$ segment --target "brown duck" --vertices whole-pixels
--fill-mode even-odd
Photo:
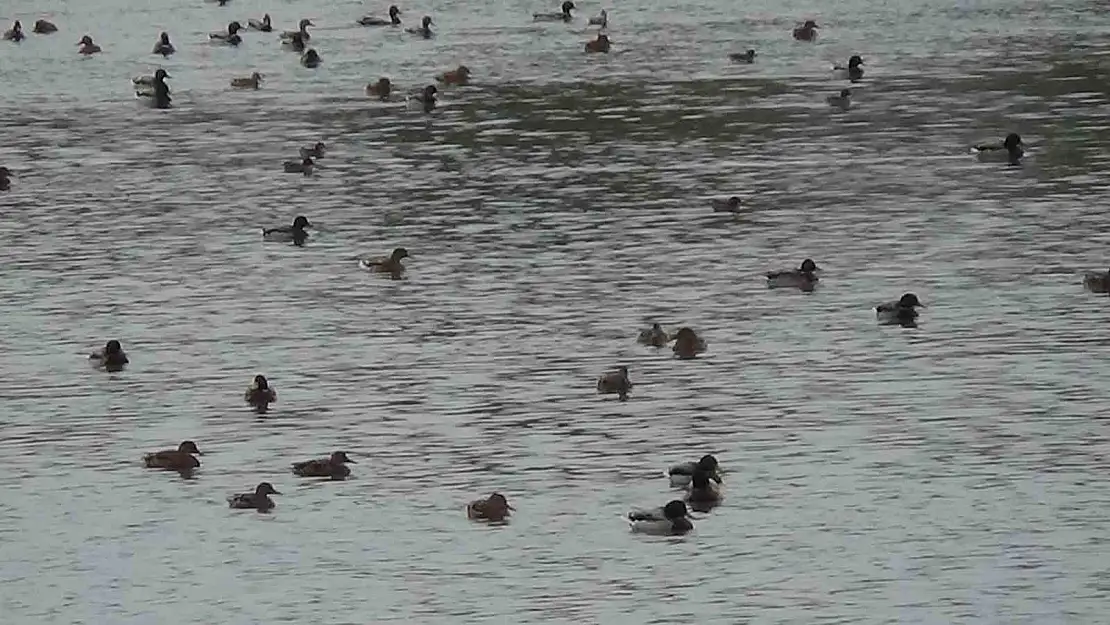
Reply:
[[[293,464],[292,469],[294,474],[301,477],[325,477],[335,480],[342,480],[350,475],[350,470],[345,463],[355,463],[342,451],[334,451],[330,457],[306,461]]]
[[[202,455],[194,442],[187,440],[180,444],[176,450],[164,450],[146,454],[143,459],[146,467],[183,472],[192,470],[200,466],[200,462],[194,455]]]
[[[507,501],[503,495],[495,492],[485,499],[474,500],[467,505],[467,515],[469,519],[479,521],[498,523],[505,522],[510,515],[511,511],[516,510]]]

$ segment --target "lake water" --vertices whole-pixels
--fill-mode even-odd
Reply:
[[[0,161],[18,174],[1,200],[0,303],[6,352],[0,366],[0,616],[5,624],[503,623],[1103,624],[1110,596],[1107,377],[1106,298],[1082,291],[1082,272],[1107,267],[1110,12],[1091,1],[754,2],[638,0],[614,6],[582,2],[575,24],[532,24],[531,12],[556,9],[557,1],[401,5],[407,25],[431,13],[439,35],[430,41],[352,23],[388,4],[232,1],[5,1],[2,27],[50,16],[62,31],[0,46]],[[621,514],[671,500],[663,468],[713,452],[725,468],[726,501],[682,539],[631,535]],[[248,32],[240,50],[208,46],[204,34],[266,11],[282,30],[309,16],[323,67],[307,71],[269,35]],[[366,99],[362,87],[385,74],[406,92],[462,62],[473,70],[472,86],[441,89],[441,107],[430,116]],[[710,350],[694,362],[634,344],[650,321],[697,328]],[[142,469],[141,454],[192,438],[206,454],[194,480]],[[353,480],[333,484],[293,478],[288,464],[337,449],[355,457]],[[811,256],[825,269],[816,293],[767,289],[761,275]],[[176,109],[156,112],[136,104],[128,80],[161,66],[169,70]],[[1019,131],[1031,152],[1021,168],[978,163],[967,146]],[[926,303],[918,329],[876,326],[873,306],[912,290]],[[497,489],[518,508],[511,524],[496,529],[466,521],[464,503]],[[824,98],[845,86],[828,69],[858,52],[866,63],[850,112],[830,111]],[[273,514],[228,510],[224,497],[268,479],[283,493]],[[408,248],[408,279],[394,282],[359,270],[356,256]],[[259,227],[287,224],[300,213],[317,224],[305,248],[260,242]],[[256,372],[268,375],[280,399],[264,420],[246,410],[241,393]],[[91,369],[85,356],[111,338],[121,339],[132,364],[120,375]],[[609,7],[613,54],[585,56],[586,17]],[[597,375],[625,363],[636,386],[625,404],[594,393]],[[281,173],[281,162],[318,139],[330,147],[312,178]],[[811,15],[824,27],[815,45],[792,41],[789,29]],[[738,216],[711,212],[709,197],[741,196],[750,210]],[[227,80],[259,70],[267,80],[259,92],[230,91]],[[162,64],[149,50],[165,29],[180,51]],[[75,43],[89,32],[105,53],[80,59]],[[726,53],[757,48],[755,65],[730,64]]]

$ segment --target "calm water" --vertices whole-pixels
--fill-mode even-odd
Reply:
[[[0,47],[0,163],[17,171],[12,192],[0,195],[0,303],[6,347],[0,366],[0,618],[5,624],[502,623],[753,623],[1078,624],[1106,622],[1110,446],[1105,409],[1107,299],[1082,291],[1081,272],[1107,266],[1110,17],[1101,3],[993,1],[774,3],[636,1],[611,8],[613,55],[584,56],[585,18],[604,7],[582,1],[576,25],[532,25],[529,14],[558,2],[402,4],[406,24],[432,13],[441,34],[430,42],[352,22],[389,4],[277,2],[6,1],[0,19],[52,17],[62,32]],[[670,500],[663,467],[714,451],[726,469],[727,502],[682,539],[631,536],[620,514]],[[266,11],[282,30],[309,16],[324,66],[307,71],[269,35],[250,33],[238,51],[207,46],[204,34]],[[474,70],[474,86],[446,90],[431,117],[365,99],[363,85],[387,74],[406,92],[462,62]],[[149,53],[160,30],[168,30],[180,52],[166,62],[177,109],[156,112],[136,105],[127,79],[160,66]],[[698,328],[711,350],[692,363],[634,344],[635,333],[652,320]],[[207,453],[194,481],[141,469],[140,454],[190,438]],[[287,465],[336,449],[353,453],[355,478],[342,484],[294,480]],[[816,294],[766,289],[760,275],[810,256],[826,269]],[[929,305],[917,330],[875,326],[872,305],[913,290]],[[1032,153],[1020,168],[976,163],[966,146],[1020,131]],[[499,489],[519,508],[511,526],[490,529],[465,520],[464,502]],[[850,113],[830,112],[823,99],[844,86],[827,68],[859,52],[867,70]],[[273,515],[228,511],[224,498],[268,479],[284,492]],[[408,247],[408,280],[391,282],[359,271],[354,257]],[[302,212],[319,226],[305,248],[260,242],[258,227],[285,224]],[[272,414],[260,420],[241,403],[244,386],[262,371],[281,394]],[[311,179],[280,173],[280,163],[316,139],[332,148]],[[595,395],[596,375],[626,363],[637,386],[626,404]],[[91,370],[84,355],[118,337],[133,361],[122,375]],[[792,42],[789,28],[811,14],[825,27],[816,45]],[[711,213],[707,199],[738,194],[752,209],[740,218]],[[228,79],[258,69],[267,79],[261,92],[231,92]],[[75,42],[88,31],[106,52],[79,59]],[[725,54],[753,47],[760,53],[755,66],[730,65]]]

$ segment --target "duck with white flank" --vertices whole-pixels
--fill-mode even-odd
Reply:
[[[915,325],[919,314],[916,307],[925,307],[914,293],[906,293],[897,301],[880,304],[875,308],[877,320],[883,325],[901,325],[905,327],[911,327]]]
[[[399,17],[401,12],[396,5],[391,5],[388,10],[389,19],[384,19],[371,16],[365,16],[356,22],[363,26],[401,26],[401,21]]]
[[[1010,133],[1002,142],[977,144],[971,150],[981,162],[1006,162],[1011,165],[1019,165],[1024,155],[1024,145],[1020,136],[1016,133]]]
[[[849,60],[847,66],[834,65],[833,70],[835,75],[840,78],[846,78],[853,82],[861,80],[864,74],[863,70],[860,66],[864,63],[859,55],[853,55]]]
[[[232,21],[228,26],[226,32],[215,32],[209,34],[209,41],[214,44],[220,45],[239,46],[242,42],[241,36],[238,33],[242,28],[241,24],[237,21]]]
[[[812,290],[818,282],[817,272],[818,268],[813,260],[808,258],[803,261],[798,269],[783,270],[770,272],[766,274],[768,288],[798,288],[804,290]]]
[[[409,28],[404,32],[421,36],[426,39],[432,38],[434,34],[430,27],[434,23],[431,17],[426,15],[422,19],[421,26],[417,28]]]
[[[633,532],[657,535],[681,535],[687,533],[693,529],[686,504],[680,500],[673,500],[661,508],[652,510],[634,510],[628,514],[628,521]]]
[[[571,22],[573,18],[571,11],[576,8],[574,3],[570,0],[565,0],[561,6],[561,12],[557,13],[534,13],[533,17],[535,21],[556,21]]]

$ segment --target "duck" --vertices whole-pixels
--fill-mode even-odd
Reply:
[[[586,42],[585,47],[585,51],[588,53],[609,53],[611,46],[611,42],[607,34],[603,33],[598,33],[597,38],[594,40]]]
[[[425,113],[431,113],[435,108],[437,104],[437,99],[436,95],[439,89],[434,85],[428,85],[421,91],[417,93],[409,95],[406,100],[408,108],[415,110],[421,110]]]
[[[697,461],[681,463],[670,467],[667,474],[672,488],[686,488],[691,484],[693,475],[698,472],[705,472],[716,482],[721,483],[718,460],[711,454],[706,454]]]
[[[692,530],[694,526],[689,517],[689,513],[685,502],[678,500],[673,500],[661,508],[650,510],[633,510],[627,515],[632,532],[660,535],[680,535],[685,534]]]
[[[838,95],[831,95],[826,98],[827,103],[834,108],[839,108],[843,110],[848,110],[851,105],[851,90],[847,89],[842,89]]]
[[[229,507],[233,509],[254,509],[260,512],[266,512],[274,508],[275,504],[269,495],[281,495],[269,482],[262,482],[256,488],[254,492],[234,494],[228,497]]]
[[[811,290],[819,280],[816,274],[818,267],[812,259],[807,258],[803,261],[798,269],[783,270],[768,272],[766,276],[768,288],[799,288],[805,290]]]
[[[130,363],[118,340],[109,340],[103,349],[93,353],[89,357],[89,359],[95,361],[97,365],[104,368],[109,371],[118,371],[123,369],[125,365]]]
[[[818,25],[814,20],[806,20],[803,25],[794,28],[793,33],[793,38],[796,40],[813,42],[817,37],[817,32],[820,27]]]
[[[276,390],[271,387],[267,379],[264,375],[259,374],[255,376],[252,382],[248,387],[244,395],[244,401],[257,410],[262,411],[266,411],[270,403],[275,403],[277,399],[277,395]]]
[[[405,268],[401,261],[410,256],[406,248],[400,247],[394,249],[389,257],[371,258],[363,258],[358,261],[361,267],[368,270],[372,273],[385,273],[390,274],[393,279],[400,279],[404,273]]]
[[[399,16],[401,12],[396,5],[391,5],[388,10],[388,14],[389,20],[375,17],[367,16],[361,18],[356,22],[363,26],[398,26],[402,24]]]
[[[621,366],[614,372],[606,373],[600,376],[597,382],[597,392],[600,394],[618,394],[620,401],[627,401],[629,392],[633,386],[628,376],[628,366]]]
[[[392,85],[390,79],[387,77],[382,77],[375,83],[369,83],[366,87],[366,92],[367,96],[374,97],[384,101],[389,99],[392,89]]]
[[[651,346],[659,348],[666,346],[669,342],[670,338],[659,323],[652,323],[651,328],[643,330],[639,333],[637,340],[639,344]]]
[[[569,22],[574,19],[570,12],[576,8],[575,4],[570,0],[565,0],[561,6],[561,12],[557,13],[533,13],[534,21],[558,21]]]
[[[345,464],[354,462],[342,451],[334,451],[329,458],[315,459],[292,464],[292,470],[295,475],[302,477],[325,477],[335,480],[342,480],[348,477],[352,471]]]
[[[468,67],[464,65],[460,65],[457,69],[448,71],[436,76],[436,80],[447,85],[467,85],[471,73]]]
[[[743,53],[731,53],[728,55],[730,60],[736,62],[740,62],[750,64],[754,63],[756,52],[754,49],[749,49]]]
[[[25,35],[23,31],[21,23],[19,20],[15,20],[11,28],[4,33],[3,38],[5,40],[16,42],[20,42],[25,39]]]
[[[710,202],[714,212],[725,212],[736,213],[741,210],[742,200],[736,196],[732,196],[726,199],[714,198]]]
[[[304,146],[299,149],[299,153],[302,158],[309,158],[318,159],[324,156],[326,145],[322,142],[317,142],[311,146]]]
[[[10,178],[11,174],[10,170],[6,167],[0,167],[0,191],[9,191],[11,187]]]
[[[505,496],[496,492],[487,498],[471,501],[466,508],[468,518],[472,520],[493,523],[504,523],[515,509],[508,502]]]
[[[428,39],[432,38],[434,34],[430,28],[433,23],[433,19],[429,16],[426,15],[422,18],[421,27],[408,28],[405,32],[422,36],[423,38]]]
[[[854,82],[862,79],[864,72],[860,66],[864,63],[859,55],[852,55],[849,60],[847,67],[836,65],[833,68],[834,74],[841,78],[846,78]]]
[[[169,36],[167,32],[162,32],[160,35],[159,40],[154,47],[152,53],[167,57],[175,53],[175,47],[171,44]]]
[[[914,324],[919,314],[915,308],[924,306],[914,293],[905,293],[899,300],[878,305],[875,309],[877,318],[884,325],[900,325],[909,326]]]
[[[51,34],[57,32],[58,30],[57,26],[48,20],[40,19],[34,23],[32,31],[37,34]]]
[[[252,72],[251,77],[235,77],[230,80],[230,86],[234,88],[249,89],[259,89],[262,82],[263,77],[258,71]]]
[[[1084,275],[1083,283],[1086,289],[1095,293],[1110,293],[1110,272],[1089,272]]]
[[[270,228],[262,230],[263,240],[271,242],[292,242],[298,245],[302,245],[308,236],[306,229],[313,226],[303,214],[295,218],[291,226]]]
[[[187,440],[181,443],[177,449],[163,450],[145,454],[143,460],[146,467],[183,472],[188,472],[200,466],[200,462],[194,455],[203,455],[193,441]]]
[[[93,39],[88,35],[84,35],[78,44],[79,48],[79,53],[83,55],[88,56],[101,52],[102,48],[93,42]]]
[[[680,359],[693,359],[699,354],[707,350],[706,342],[698,336],[695,331],[687,327],[682,327],[674,336],[675,344],[673,348],[674,354]]]
[[[591,17],[588,22],[588,26],[597,26],[601,29],[605,29],[607,27],[608,19],[608,15],[606,10],[602,9],[597,16]]]
[[[974,145],[972,150],[981,162],[1004,161],[1012,165],[1019,164],[1024,155],[1024,145],[1019,134],[1010,132],[1001,143],[987,143]]]
[[[285,31],[279,36],[283,40],[291,40],[294,36],[299,35],[304,42],[310,41],[311,37],[307,30],[307,26],[314,26],[314,23],[308,19],[301,19],[298,26],[298,30],[294,31]]]
[[[307,68],[315,68],[319,66],[322,61],[318,53],[313,49],[309,47],[304,53],[300,61],[303,66]]]
[[[307,177],[313,174],[315,164],[312,158],[303,158],[299,161],[295,160],[288,160],[283,162],[283,171],[286,173],[300,173]]]
[[[263,17],[261,21],[252,18],[247,20],[249,29],[264,32],[272,32],[272,25],[270,16],[267,12]]]
[[[295,52],[302,53],[306,50],[306,43],[300,33],[296,33],[291,38],[282,40],[282,46],[290,49]]]
[[[152,107],[162,109],[170,108],[172,100],[168,86],[165,82],[165,79],[170,77],[166,70],[159,68],[153,76],[141,76],[133,79],[136,91],[136,96],[142,98],[149,98]]]
[[[706,471],[698,470],[692,475],[690,485],[685,500],[699,511],[705,511],[720,503],[722,497],[718,483],[712,480],[712,475]]]
[[[209,39],[211,43],[222,45],[238,46],[242,41],[241,37],[238,33],[242,28],[241,24],[237,21],[229,23],[226,32],[215,32],[209,34]]]

